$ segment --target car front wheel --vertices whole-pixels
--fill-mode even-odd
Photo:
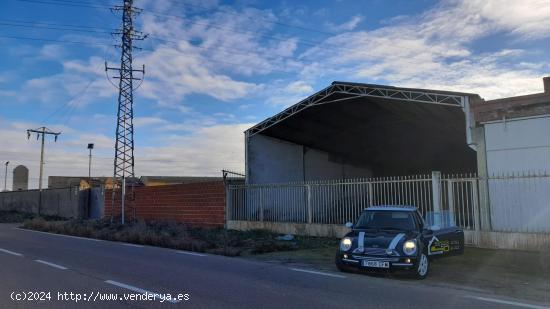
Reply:
[[[416,279],[424,279],[427,277],[429,270],[429,260],[428,256],[424,253],[421,253],[419,257],[418,256],[418,261],[414,271],[414,274]]]

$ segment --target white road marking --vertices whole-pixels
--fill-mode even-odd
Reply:
[[[15,252],[9,250],[3,249],[0,248],[0,252],[2,252],[13,255],[18,256],[22,256],[22,254]]]
[[[156,293],[140,288],[122,283],[115,281],[111,280],[107,280],[103,282],[113,285],[126,289],[142,294],[147,294],[160,295],[162,296],[167,294]],[[181,301],[175,299],[171,299],[169,300],[164,300],[173,303],[177,303]],[[162,300],[160,297],[158,301]]]
[[[122,243],[122,245],[141,248],[144,246],[135,244],[127,243]]]
[[[498,299],[481,297],[475,296],[465,296],[465,297],[474,299],[482,301],[495,303],[508,305],[535,309],[550,309],[550,307],[545,306],[535,305],[517,302],[511,301],[502,300]]]
[[[34,261],[36,261],[36,262],[44,264],[55,268],[63,270],[67,270],[67,268],[63,266],[53,263],[38,259]]]
[[[103,240],[98,239],[82,237],[68,235],[52,233],[40,231],[25,229],[16,227],[15,229],[23,231],[39,233],[44,234],[57,236],[71,238],[86,240],[99,242]]]
[[[309,270],[294,268],[290,268],[290,270],[301,272],[309,273],[314,274],[326,276],[340,278],[346,278],[346,276],[335,274],[323,272]]]
[[[202,254],[194,252],[184,251],[175,251],[178,253],[183,254],[196,256],[200,256],[202,257],[207,256],[206,254]]]

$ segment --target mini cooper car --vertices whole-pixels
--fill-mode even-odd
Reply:
[[[464,247],[464,231],[454,225],[452,214],[440,214],[428,213],[429,219],[433,225],[428,226],[417,208],[412,206],[373,206],[365,209],[355,224],[347,223],[346,226],[352,230],[342,238],[336,256],[336,265],[340,271],[349,271],[362,269],[375,270],[407,270],[420,280],[427,277],[430,265],[430,260],[434,258],[463,253]]]

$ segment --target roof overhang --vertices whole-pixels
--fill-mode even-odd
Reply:
[[[471,97],[480,98],[477,94],[455,92],[435,90],[404,88],[389,86],[335,81],[331,85],[316,93],[293,105],[279,113],[259,123],[246,131],[247,136],[252,136],[261,132],[308,108],[324,104],[334,103],[364,98],[375,98],[405,102],[415,103],[430,104],[460,108],[464,110],[466,117],[467,134],[470,135],[470,119],[469,102]],[[470,145],[470,136],[468,136],[468,142]]]

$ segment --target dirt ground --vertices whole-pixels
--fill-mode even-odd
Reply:
[[[466,248],[464,255],[434,260],[431,266],[429,278],[418,283],[429,285],[442,286],[506,296],[519,299],[547,302],[550,301],[550,251],[542,252],[530,252],[506,250],[496,250],[473,248]],[[258,255],[245,256],[247,258],[288,265],[314,268],[321,270],[338,271],[334,265],[335,248],[320,248],[285,252],[275,252]],[[391,280],[412,280],[400,275],[388,275]]]

